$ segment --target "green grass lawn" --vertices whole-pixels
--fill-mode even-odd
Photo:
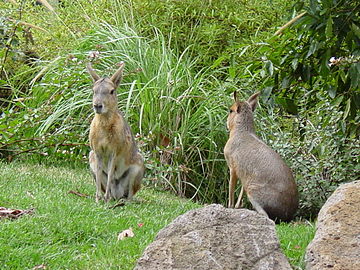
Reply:
[[[277,234],[279,238],[281,247],[284,253],[295,270],[305,269],[304,257],[305,251],[307,246],[313,238],[315,233],[315,228],[314,224],[306,221],[302,222],[298,221],[293,223],[283,223],[276,226]]]
[[[50,167],[17,163],[5,164],[0,162],[0,207],[23,209],[34,208],[34,215],[25,215],[16,220],[0,219],[0,269],[31,269],[43,263],[48,269],[132,269],[145,248],[154,238],[158,231],[179,215],[189,210],[201,206],[188,200],[178,198],[168,193],[156,191],[145,187],[137,194],[135,201],[114,209],[108,209],[108,205],[102,203],[96,204],[94,199],[95,187],[89,172],[85,169],[74,169]],[[282,248],[292,264],[297,268],[302,267],[302,257],[306,246],[313,236],[313,227],[306,224],[295,223],[278,225],[277,229],[281,242]],[[119,241],[117,239],[118,234],[131,227],[136,236]],[[91,195],[89,198],[68,194],[72,190]]]
[[[187,200],[177,198],[166,193],[157,192],[144,188],[138,194],[136,201],[125,206],[109,210],[104,203],[96,204],[94,198],[95,189],[92,178],[86,169],[72,169],[14,164],[7,165],[0,163],[0,206],[11,208],[25,209],[34,208],[36,214],[24,216],[16,220],[0,220],[0,269],[30,269],[43,263],[51,269],[132,269],[137,259],[147,245],[151,242],[158,231],[175,218],[198,205]],[[136,235],[118,242],[117,237],[120,232],[131,227]],[[87,194],[92,194],[91,199],[68,194],[68,190],[74,190]]]

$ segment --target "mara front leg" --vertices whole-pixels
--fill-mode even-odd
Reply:
[[[235,170],[230,167],[230,173],[229,190],[229,197],[228,208],[234,208],[235,206],[235,189],[237,181],[237,176]]]
[[[95,151],[91,151],[89,156],[90,166],[92,172],[95,176],[96,192],[95,199],[97,203],[102,199],[102,186],[103,178],[102,180],[103,174],[103,165],[102,167],[103,162],[101,156],[93,152]]]
[[[105,192],[105,196],[104,198],[105,202],[109,202],[111,198],[111,191],[110,191],[113,180],[114,182],[115,165],[116,161],[115,163],[116,156],[115,153],[112,153],[108,161],[108,168],[107,172],[108,172],[107,178],[107,182]]]

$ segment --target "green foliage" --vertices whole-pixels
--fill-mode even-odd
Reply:
[[[267,31],[276,25],[276,23],[282,20],[284,14],[283,11],[289,9],[294,1],[264,0],[254,0],[250,1],[246,0],[237,1],[227,0],[198,1],[188,0],[182,1],[172,0],[162,1],[136,0],[132,2],[133,11],[140,24],[139,29],[142,35],[151,36],[153,31],[152,27],[155,26],[163,33],[167,40],[171,40],[170,47],[180,53],[189,48],[189,56],[194,59],[197,59],[197,68],[210,67],[215,68],[224,67],[228,70],[226,75],[234,78],[237,65],[242,66],[244,59],[238,59],[243,44],[247,44],[255,39],[257,41],[269,35]]]
[[[33,43],[34,43],[31,28],[34,26],[30,24],[25,24],[21,21],[23,13],[23,5],[21,4],[18,8],[10,9],[1,9],[0,14],[0,105],[5,106],[8,102],[9,97],[16,97],[19,95],[19,91],[23,92],[27,91],[31,75],[28,75],[34,73],[34,69],[38,56],[32,49]]]
[[[216,95],[212,89],[217,81],[213,82],[205,78],[202,73],[195,74],[192,67],[193,63],[188,61],[184,54],[178,59],[166,45],[166,42],[159,32],[155,39],[151,41],[138,37],[135,33],[125,34],[113,27],[107,26],[96,34],[98,39],[95,44],[107,44],[100,53],[101,62],[105,62],[115,59],[124,59],[127,64],[127,70],[131,72],[140,68],[141,72],[132,75],[130,81],[124,80],[126,90],[120,94],[120,106],[129,120],[134,133],[139,133],[139,139],[148,163],[148,174],[151,179],[155,179],[155,185],[170,189],[182,196],[186,195],[191,196],[199,195],[198,198],[211,201],[216,200],[221,200],[221,197],[214,199],[215,194],[209,188],[207,183],[202,184],[204,177],[214,178],[216,174],[221,179],[224,174],[224,170],[215,170],[217,160],[224,160],[216,145],[223,145],[225,140],[223,135],[225,115],[221,113],[224,108],[224,104],[218,101],[224,98],[225,91],[221,91]],[[122,36],[131,36],[132,40],[126,39],[122,42]],[[212,135],[204,137],[200,135],[205,133]],[[224,186],[224,180],[219,183]],[[119,40],[115,43],[109,41]]]
[[[300,114],[309,116],[306,120],[300,119],[298,136],[305,139],[298,141],[299,148],[301,155],[296,156],[296,161],[293,167],[297,170],[302,200],[301,207],[301,213],[304,217],[310,215],[315,217],[318,211],[326,200],[340,183],[355,181],[359,178],[359,157],[360,153],[359,140],[357,136],[344,136],[345,131],[344,122],[344,116],[346,112],[342,111],[340,99],[337,103],[331,102],[326,98],[319,96],[319,101],[311,111],[300,112]],[[354,121],[359,123],[360,119],[357,115]]]
[[[309,218],[315,218],[322,205],[338,185],[345,182],[350,182],[358,179],[360,150],[358,137],[344,137],[342,122],[345,113],[340,110],[340,103],[333,104],[325,98],[320,96],[321,101],[310,111],[302,111],[303,107],[300,105],[299,117],[292,117],[288,124],[293,126],[278,127],[276,123],[278,120],[275,115],[271,115],[262,121],[258,122],[259,130],[267,130],[263,139],[283,157],[284,157],[294,173],[299,188],[300,196],[300,208],[298,212],[298,216]],[[301,118],[304,114],[307,118]],[[307,103],[306,99],[302,102]],[[358,117],[355,121],[359,121]]]
[[[295,26],[291,31],[286,29],[281,37],[275,37],[269,41],[268,45],[261,48],[263,55],[263,75],[265,79],[266,95],[273,93],[276,97],[275,102],[281,105],[288,113],[297,114],[301,105],[309,109],[319,102],[322,96],[335,103],[341,98],[339,109],[344,112],[343,123],[346,127],[346,134],[353,133],[360,134],[359,126],[352,122],[360,111],[360,4],[356,1],[348,1],[344,0],[334,1],[323,0],[321,1],[310,1],[309,5],[305,5],[303,1],[298,1],[298,7],[305,6],[306,14],[294,22]],[[306,104],[301,101],[304,94],[308,95]]]
[[[357,179],[359,149],[358,132],[359,120],[358,113],[358,49],[357,45],[358,7],[353,1],[311,1],[311,6],[297,5],[295,11],[304,6],[308,12],[291,26],[282,30],[282,36],[272,37],[276,26],[284,25],[283,17],[295,1],[134,1],[92,1],[65,1],[53,11],[29,4],[23,5],[22,20],[47,31],[32,29],[36,49],[43,58],[36,73],[17,72],[6,84],[18,77],[30,90],[24,91],[15,83],[16,99],[7,100],[8,106],[2,108],[0,116],[0,157],[9,159],[22,158],[42,162],[62,162],[84,167],[89,149],[87,142],[89,124],[92,118],[90,80],[85,70],[85,62],[92,61],[100,74],[109,75],[115,71],[117,62],[126,61],[126,75],[119,91],[119,107],[125,113],[147,162],[147,175],[145,183],[205,202],[227,203],[228,172],[222,151],[227,138],[225,121],[232,91],[237,89],[245,99],[256,90],[262,90],[260,106],[255,115],[258,135],[285,158],[295,174],[301,193],[300,216],[313,217],[337,184]],[[344,20],[343,28],[334,23],[338,19]],[[6,2],[0,5],[9,8],[10,4]],[[15,7],[12,14],[19,14]]]
[[[52,88],[44,81],[39,93],[39,87],[33,87],[31,90],[31,97],[27,97],[27,93],[22,93],[19,98],[10,101],[11,106],[5,107],[2,111],[0,117],[0,157],[11,161],[15,158],[23,156],[27,156],[39,160],[39,157],[44,157],[45,160],[49,158],[60,160],[72,160],[77,162],[83,162],[88,151],[84,148],[86,139],[79,136],[78,129],[80,127],[73,122],[71,127],[65,125],[62,129],[60,123],[53,127],[53,132],[44,133],[38,132],[47,118],[51,118],[55,116],[53,110],[52,103],[57,100],[62,98],[61,93],[55,91],[51,94],[51,90],[59,87],[59,82],[52,81]],[[43,91],[47,88],[49,92]],[[51,66],[52,62],[47,67]],[[71,120],[67,119],[68,123]],[[60,90],[64,91],[65,88]]]
[[[92,117],[91,102],[91,81],[84,68],[90,51],[82,51],[84,47],[98,50],[98,56],[94,59],[94,67],[106,76],[115,71],[115,63],[121,60],[126,61],[126,74],[119,92],[119,106],[128,119],[134,133],[147,160],[148,174],[148,182],[162,188],[169,189],[182,196],[186,195],[209,201],[221,201],[225,194],[211,192],[219,186],[226,191],[226,181],[222,179],[226,172],[226,166],[218,167],[217,162],[224,162],[223,157],[218,148],[222,148],[225,142],[224,131],[225,105],[221,102],[226,96],[226,89],[220,89],[221,84],[214,78],[209,80],[201,73],[193,73],[192,63],[183,55],[178,59],[167,46],[166,42],[160,33],[152,40],[140,37],[128,27],[118,28],[105,24],[98,31],[84,39],[79,51],[65,57],[60,57],[44,66],[41,82],[32,87],[33,99],[26,101],[27,121],[11,113],[4,113],[2,119],[4,130],[6,126],[15,121],[14,128],[5,130],[2,153],[10,159],[14,156],[28,152],[18,144],[19,137],[11,135],[17,134],[29,139],[24,142],[34,153],[51,156],[55,155],[60,159],[84,159],[89,148],[86,144],[89,124]],[[204,181],[204,177],[220,179],[209,184]],[[37,109],[37,104],[43,104]],[[39,117],[32,117],[35,113]],[[211,135],[204,137],[204,133]],[[217,89],[216,93],[211,89]]]
[[[298,1],[296,9],[304,7],[306,12],[293,21],[294,25],[287,28],[281,29],[282,35],[273,37],[257,50],[262,56],[261,61],[256,61],[248,65],[250,72],[254,74],[255,80],[262,77],[263,99],[270,111],[279,111],[293,120],[282,121],[283,130],[279,144],[272,145],[286,158],[296,174],[301,194],[300,204],[301,208],[299,214],[306,217],[315,216],[328,196],[340,183],[352,181],[358,179],[359,150],[359,131],[360,89],[358,80],[360,76],[360,55],[359,46],[360,38],[357,34],[357,29],[360,24],[359,16],[360,4],[355,1],[310,1],[308,6],[302,1]],[[291,141],[290,148],[286,150],[282,144],[286,141]],[[292,126],[291,135],[286,132]],[[272,138],[274,134],[269,134],[268,138]]]

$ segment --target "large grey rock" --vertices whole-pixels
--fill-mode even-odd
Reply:
[[[315,236],[312,242],[308,246],[306,254],[306,269],[311,270],[329,269],[336,270],[351,270],[360,269],[360,181],[356,181],[351,183],[341,185],[329,198],[320,211],[318,217]]]
[[[266,270],[270,269],[279,270],[291,268],[286,258],[281,252],[273,221],[253,211],[245,209],[229,209],[222,206],[213,204],[199,209],[192,210],[178,217],[170,224],[159,232],[154,242],[147,247],[142,256],[138,261],[135,269],[140,270],[167,269],[165,270],[182,269],[215,270],[220,269],[229,270],[233,269]]]

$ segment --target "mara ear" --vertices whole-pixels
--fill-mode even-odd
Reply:
[[[119,69],[111,76],[110,80],[114,83],[116,89],[118,87],[123,77],[123,72],[125,64],[125,63],[121,61],[119,64]]]
[[[100,77],[95,71],[92,67],[91,63],[90,62],[88,63],[87,64],[86,68],[89,73],[90,74],[93,81],[94,82],[95,82],[100,79]]]
[[[233,93],[234,101],[237,102],[238,101],[237,92],[238,91],[234,91]]]
[[[255,110],[257,106],[258,101],[258,97],[260,94],[260,92],[258,92],[249,97],[249,99],[247,101],[249,104],[252,110],[252,111],[256,111]]]

